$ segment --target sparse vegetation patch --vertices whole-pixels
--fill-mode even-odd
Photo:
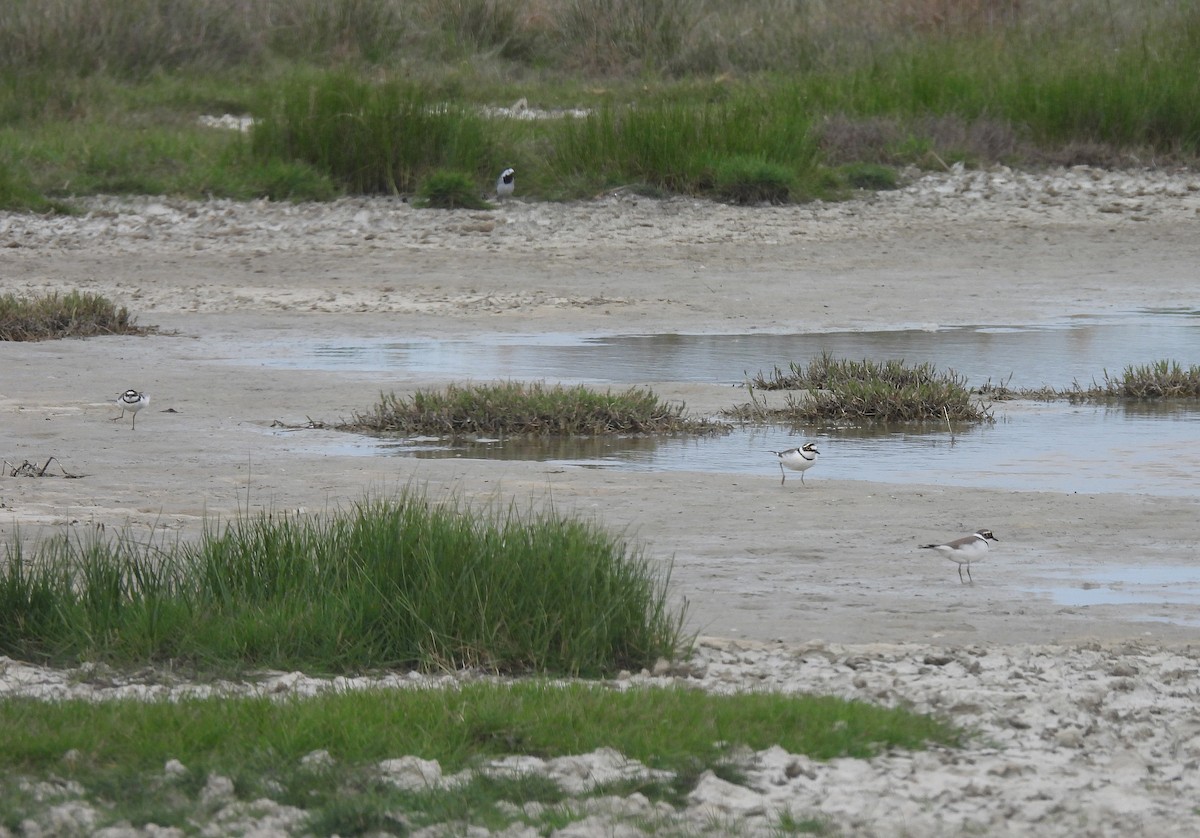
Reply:
[[[500,384],[454,385],[438,390],[418,390],[410,395],[383,394],[372,410],[355,415],[352,421],[338,425],[342,430],[377,433],[449,436],[649,434],[654,433],[714,433],[729,430],[725,423],[686,416],[683,403],[665,404],[649,389],[633,388],[620,393],[594,391],[581,385],[569,386],[509,381]]]
[[[617,691],[604,685],[523,680],[509,683],[465,682],[437,689],[413,687],[327,693],[306,698],[224,696],[155,702],[9,699],[0,704],[0,723],[7,734],[0,755],[0,804],[8,823],[37,816],[47,808],[28,779],[43,780],[63,798],[89,800],[98,812],[96,827],[128,821],[187,829],[213,820],[215,802],[204,791],[214,775],[229,779],[228,803],[266,800],[297,808],[306,814],[305,835],[408,834],[443,823],[437,834],[504,830],[515,822],[547,835],[585,816],[587,797],[639,795],[680,809],[707,770],[735,783],[746,776],[738,748],[762,750],[773,745],[820,760],[962,744],[963,733],[937,718],[838,698],[760,693],[716,695],[689,688],[637,688]],[[589,753],[608,747],[649,769],[622,779],[610,779],[583,793],[570,793],[549,776],[531,768],[518,774],[475,771],[456,782],[438,782],[501,757],[516,755],[546,760]],[[436,761],[437,773],[415,788],[387,769],[387,761],[405,757]],[[514,815],[511,801],[542,803],[540,814]],[[79,790],[67,793],[66,778]]]
[[[1120,376],[1110,376],[1106,369],[1103,374],[1103,382],[1094,382],[1087,388],[1076,383],[1073,389],[1065,392],[1065,396],[1073,400],[1096,400],[1117,399],[1140,400],[1177,399],[1200,399],[1200,366],[1195,365],[1185,368],[1176,361],[1160,360],[1148,365],[1128,365]]]
[[[747,385],[753,398],[754,390],[789,390],[804,391],[800,396],[788,395],[785,407],[769,409],[755,402],[735,408],[730,412],[736,418],[796,422],[830,421],[839,422],[904,422],[911,421],[966,422],[992,421],[990,410],[971,394],[963,377],[951,371],[938,371],[932,364],[908,365],[902,360],[889,360],[884,362],[839,360],[825,353],[805,366],[792,362],[787,373],[776,367],[771,377],[760,373]]]
[[[417,205],[437,209],[483,209],[490,208],[490,204],[481,197],[479,189],[471,177],[463,173],[443,170],[439,170],[429,174],[422,182],[418,190]]]
[[[90,293],[74,291],[64,295],[56,293],[23,298],[10,293],[0,295],[0,340],[17,341],[37,341],[63,338],[126,334],[141,335],[154,330],[137,326],[136,320],[125,307],[118,307],[105,297]]]
[[[715,175],[715,193],[723,199],[740,205],[773,204],[787,203],[790,199],[795,176],[785,167],[752,156],[739,156],[717,163]]]
[[[1087,387],[1076,381],[1071,388],[1061,389],[1045,386],[1038,388],[1011,387],[1008,379],[995,384],[989,380],[976,391],[995,400],[1026,399],[1043,401],[1068,400],[1074,402],[1097,401],[1144,401],[1200,399],[1200,366],[1183,367],[1178,361],[1164,359],[1145,365],[1127,365],[1120,376],[1114,376],[1104,369],[1101,382],[1094,381]]]

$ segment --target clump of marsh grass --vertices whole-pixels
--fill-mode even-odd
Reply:
[[[1185,368],[1174,360],[1160,360],[1148,365],[1128,365],[1120,376],[1111,376],[1105,369],[1102,383],[1093,382],[1090,387],[1081,387],[1077,381],[1072,389],[1063,393],[1066,397],[1077,401],[1115,399],[1146,400],[1167,399],[1189,399],[1200,398],[1200,366],[1195,365]]]
[[[840,167],[837,173],[849,186],[855,189],[878,191],[884,191],[897,189],[899,185],[899,179],[895,169],[877,164],[865,163],[855,163]]]
[[[419,390],[405,397],[385,393],[371,410],[355,415],[352,421],[337,426],[344,431],[448,436],[649,434],[656,433],[714,433],[728,430],[724,423],[686,416],[683,403],[669,404],[660,400],[651,390],[635,387],[619,393],[595,391],[585,387],[509,381],[495,384],[452,385],[440,390]]]
[[[481,198],[479,188],[470,176],[460,172],[439,170],[429,174],[421,183],[417,192],[417,206],[439,209],[485,209],[490,207],[489,203]]]
[[[605,105],[583,118],[568,118],[549,128],[553,145],[544,165],[560,182],[597,182],[601,185],[636,183],[678,194],[719,195],[731,200],[804,200],[815,186],[819,169],[818,149],[810,134],[811,115],[793,89],[772,89],[767,92],[735,92],[720,101],[699,104],[657,99],[629,108]]]
[[[18,176],[14,171],[15,167],[8,165],[0,158],[0,209],[21,212],[51,213],[68,215],[72,212],[71,208],[63,202],[49,199],[39,193],[29,182],[28,175],[23,172]]]
[[[787,168],[758,157],[741,155],[718,163],[715,168],[715,188],[717,195],[723,199],[740,205],[771,204],[783,204],[789,202],[795,179]]]
[[[897,422],[920,421],[963,422],[992,421],[990,410],[973,397],[963,377],[951,371],[940,372],[930,363],[910,366],[900,359],[881,362],[837,359],[826,353],[805,366],[792,362],[787,373],[776,367],[771,378],[760,373],[748,383],[752,398],[754,390],[800,390],[806,393],[801,399],[789,394],[784,407],[767,409],[756,402],[732,409],[731,414],[743,419],[780,420],[800,422],[823,421],[848,422]]]
[[[297,73],[273,89],[256,120],[251,141],[252,154],[261,159],[299,160],[328,174],[350,193],[412,193],[427,174],[440,169],[477,173],[482,178],[494,168],[493,130],[484,118],[465,105],[438,101],[417,85],[398,82],[377,83],[344,73]]]
[[[125,334],[146,334],[153,330],[137,326],[136,320],[125,307],[118,307],[105,297],[90,293],[74,291],[64,295],[56,293],[25,298],[10,293],[0,295],[0,340],[17,341],[36,341],[72,337]]]
[[[0,573],[0,653],[25,659],[65,662],[92,660],[134,665],[171,660],[219,670],[261,667],[336,672],[381,668],[437,669],[475,667],[506,673],[533,672],[567,675],[599,675],[651,665],[660,657],[674,658],[684,650],[683,611],[673,612],[667,604],[668,571],[651,563],[636,547],[590,523],[553,514],[469,510],[454,502],[438,503],[409,490],[393,500],[364,501],[350,511],[319,517],[262,514],[207,528],[198,542],[167,545],[121,537],[84,540],[62,537],[37,543],[28,556],[19,539],[7,545]]]
[[[1075,381],[1070,389],[1061,389],[1048,386],[1037,388],[1011,387],[1008,379],[995,384],[989,380],[976,391],[995,400],[1025,399],[1043,401],[1068,400],[1073,402],[1126,400],[1132,401],[1181,400],[1200,398],[1200,366],[1195,365],[1185,368],[1176,361],[1165,359],[1146,365],[1127,365],[1120,376],[1114,376],[1104,369],[1102,382],[1093,381],[1091,385],[1086,387]]]

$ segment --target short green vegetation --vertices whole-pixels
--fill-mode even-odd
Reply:
[[[10,293],[0,295],[0,340],[13,341],[36,341],[72,337],[89,337],[101,335],[146,334],[151,330],[137,326],[135,318],[123,307],[119,308],[107,298],[96,294],[73,291],[62,296],[56,293],[31,297],[19,297]]]
[[[480,194],[472,178],[460,172],[438,170],[432,173],[423,180],[418,190],[417,206],[438,209],[487,209],[491,206]]]
[[[417,391],[405,397],[385,393],[371,411],[355,415],[352,421],[340,425],[340,429],[360,432],[449,436],[651,434],[686,433],[714,433],[729,430],[725,423],[688,417],[684,405],[664,403],[648,389],[634,388],[619,393],[595,391],[585,387],[509,381],[500,384],[452,385],[443,389]]]
[[[523,198],[580,198],[617,186],[755,203],[837,196],[839,179],[856,188],[884,188],[888,178],[841,168],[865,164],[884,167],[1007,164],[1195,163],[1200,149],[1200,11],[1194,2],[1058,0],[1040,3],[894,3],[883,0],[791,4],[783,15],[776,0],[716,4],[687,0],[634,3],[552,0],[531,7],[517,0],[461,2],[378,0],[237,4],[227,0],[157,3],[146,0],[50,0],[0,4],[0,207],[25,211],[63,211],[78,194],[113,193],[322,200],[347,193],[414,194],[432,171],[462,171],[484,192],[504,165],[518,168]],[[200,117],[228,114],[254,118],[248,133],[201,124]],[[575,114],[547,119],[510,119],[495,109],[516,103],[534,112]]]
[[[0,208],[21,212],[52,213],[71,214],[71,206],[65,202],[48,199],[32,186],[28,173],[23,170],[17,171],[15,165],[7,164],[0,158]]]
[[[989,401],[1016,399],[1088,401],[1170,401],[1200,398],[1200,366],[1183,367],[1177,361],[1162,360],[1146,365],[1128,365],[1120,377],[1104,372],[1102,382],[1085,387],[1077,382],[1067,390],[1045,387],[1029,390],[1011,386],[1007,380],[995,385],[990,381],[972,391],[965,378],[951,371],[939,371],[931,364],[907,365],[903,360],[873,361],[850,361],[825,354],[804,365],[792,362],[787,373],[776,366],[770,377],[760,373],[746,384],[752,401],[730,408],[725,415],[742,422],[830,422],[856,424],[922,421],[944,424],[952,431],[956,423],[994,421]],[[771,406],[754,396],[757,391],[789,391],[783,406]]]
[[[892,190],[898,188],[899,180],[895,169],[877,164],[867,163],[855,163],[842,166],[834,174],[853,189],[876,191]]]
[[[939,422],[972,422],[991,421],[991,413],[966,386],[965,379],[952,371],[939,371],[931,364],[909,365],[900,359],[881,362],[837,359],[825,354],[812,360],[807,366],[791,363],[787,373],[776,367],[771,377],[760,374],[748,383],[753,402],[733,409],[730,413],[738,418],[798,422],[828,421],[853,423],[930,421]],[[799,395],[788,394],[785,407],[767,408],[753,400],[755,389],[801,391]]]
[[[615,689],[598,683],[533,681],[467,682],[442,688],[365,689],[286,699],[224,696],[175,702],[69,701],[49,706],[29,699],[0,702],[0,718],[9,734],[0,764],[6,770],[52,768],[70,748],[78,749],[85,764],[116,762],[140,770],[159,769],[171,757],[198,769],[269,762],[272,769],[283,770],[313,750],[326,749],[335,760],[358,764],[405,755],[437,760],[447,774],[477,764],[479,759],[517,753],[549,758],[609,747],[656,768],[689,773],[691,759],[710,767],[724,761],[739,745],[761,750],[774,745],[818,759],[870,756],[893,748],[918,749],[932,743],[959,745],[961,733],[932,717],[829,697],[750,692],[721,696],[688,687]]]
[[[465,682],[458,686],[325,693],[307,698],[216,697],[154,702],[10,699],[0,704],[0,722],[7,735],[0,753],[1,825],[16,828],[23,817],[42,810],[31,787],[15,779],[33,777],[78,782],[87,798],[104,800],[104,818],[168,826],[212,818],[212,804],[204,805],[200,794],[211,774],[228,777],[238,800],[268,799],[305,810],[311,834],[358,834],[375,828],[404,833],[420,826],[451,822],[500,829],[518,819],[505,804],[541,801],[548,810],[526,821],[536,826],[565,825],[584,816],[569,794],[544,776],[475,776],[463,784],[410,790],[389,781],[379,763],[406,756],[437,761],[444,778],[502,755],[526,755],[549,759],[610,748],[662,774],[608,782],[581,796],[639,794],[680,807],[702,773],[710,770],[735,783],[744,776],[736,752],[743,747],[759,750],[775,745],[812,758],[867,757],[889,750],[961,745],[964,734],[936,718],[834,698],[760,693],[715,695],[683,687],[612,689],[603,685],[529,680],[505,683]],[[303,758],[320,750],[329,753],[326,764],[306,765]],[[165,776],[163,766],[174,759],[183,767],[176,776]]]
[[[714,178],[716,194],[723,199],[736,204],[751,205],[764,203],[781,204],[789,202],[794,186],[794,174],[786,168],[757,157],[740,156],[726,159],[717,164]]]
[[[128,535],[82,541],[69,536],[44,540],[28,551],[17,540],[7,545],[0,573],[0,655],[56,663],[103,661],[124,666],[169,661],[220,671],[263,667],[325,672],[349,672],[381,667],[426,669],[477,667],[496,672],[595,675],[640,668],[686,652],[682,613],[667,604],[668,569],[645,558],[637,548],[592,524],[547,513],[523,515],[465,508],[454,502],[436,503],[413,490],[393,500],[364,501],[349,511],[314,517],[264,514],[208,528],[197,543],[141,544]]]

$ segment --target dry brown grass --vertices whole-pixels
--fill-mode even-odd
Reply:
[[[1059,38],[1103,30],[1116,39],[1159,23],[1167,16],[1183,14],[1166,0],[1119,4],[1097,0],[1062,0],[1032,4],[1019,0],[853,0],[797,3],[786,0],[476,0],[92,0],[39,0],[0,4],[0,68],[60,66],[80,71],[143,74],[158,68],[199,67],[208,69],[261,64],[278,55],[309,61],[385,63],[446,56],[448,52],[495,54],[533,65],[603,74],[630,74],[663,70],[680,73],[832,68],[849,56],[870,58],[917,37]]]
[[[0,340],[15,341],[37,341],[69,337],[84,337],[119,334],[145,334],[153,330],[137,326],[136,320],[125,307],[118,307],[106,298],[95,294],[73,291],[65,295],[53,294],[24,298],[9,294],[0,295]]]

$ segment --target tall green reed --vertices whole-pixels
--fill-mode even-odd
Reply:
[[[406,193],[414,191],[421,177],[437,169],[459,170],[486,178],[497,167],[498,155],[495,134],[484,118],[464,105],[433,99],[419,86],[398,81],[375,82],[346,73],[295,73],[267,95],[252,134],[251,149],[259,158],[299,160],[326,172],[351,193]]]
[[[590,181],[603,185],[642,183],[683,194],[711,194],[717,186],[719,168],[732,159],[750,158],[780,167],[800,179],[812,176],[818,161],[818,150],[809,133],[812,116],[795,87],[786,85],[764,93],[744,92],[720,101],[696,104],[658,99],[630,106],[605,105],[587,117],[563,120],[556,128],[551,128],[553,150],[547,164],[561,181]]]

